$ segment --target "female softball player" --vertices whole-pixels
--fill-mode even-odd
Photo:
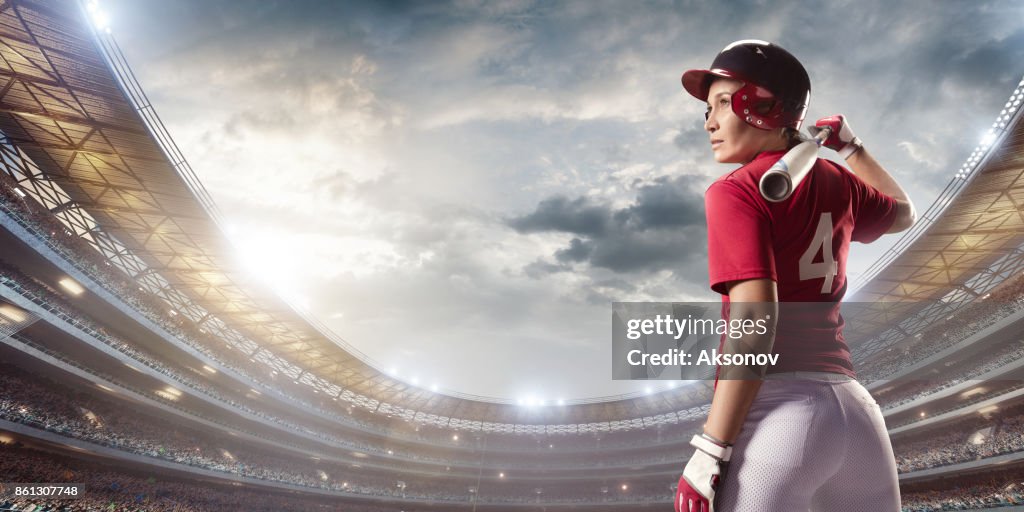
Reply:
[[[769,203],[759,194],[759,178],[796,142],[810,97],[810,80],[801,63],[782,47],[762,41],[746,40],[732,43],[719,53],[708,70],[686,70],[681,79],[686,92],[707,103],[705,127],[716,162],[742,164],[739,168],[717,179],[705,194],[711,288],[722,295],[724,315],[729,315],[729,304],[752,303],[820,303],[820,307],[799,309],[798,320],[788,322],[784,308],[773,339],[767,345],[779,358],[777,365],[761,368],[758,378],[739,380],[718,379],[704,432],[690,443],[697,449],[680,477],[675,503],[676,512],[899,511],[900,501],[895,460],[880,408],[857,380],[843,336],[839,304],[847,288],[846,264],[851,241],[870,243],[883,235],[910,228],[916,217],[910,198],[856,137],[842,115],[822,118],[811,131],[829,126],[833,133],[824,143],[844,158],[853,172],[821,158],[787,201]]]

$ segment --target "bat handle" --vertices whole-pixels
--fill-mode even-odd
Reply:
[[[820,148],[825,142],[832,134],[832,128],[829,126],[824,126],[810,139],[815,141]]]

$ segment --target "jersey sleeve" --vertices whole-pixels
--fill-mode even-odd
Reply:
[[[705,209],[708,232],[708,251],[710,284],[713,291],[723,295],[727,294],[727,283],[740,280],[763,278],[769,278],[777,281],[771,230],[771,217],[760,198],[751,196],[739,185],[728,180],[721,180],[712,184],[705,194]]]
[[[852,173],[848,173],[853,182],[854,226],[851,237],[852,242],[871,243],[884,234],[892,225],[896,218],[898,208],[896,200],[890,196],[879,191],[862,180]]]

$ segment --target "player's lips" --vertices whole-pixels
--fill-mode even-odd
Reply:
[[[717,145],[721,144],[724,141],[717,139],[713,139],[710,141],[713,149],[717,147]]]

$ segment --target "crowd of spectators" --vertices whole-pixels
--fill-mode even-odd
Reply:
[[[14,366],[0,364],[0,418],[99,445],[143,456],[228,474],[344,493],[383,497],[401,497],[436,500],[464,501],[474,494],[482,500],[521,501],[534,498],[534,487],[512,482],[495,483],[494,474],[473,493],[468,493],[467,483],[477,483],[476,474],[437,480],[434,474],[403,473],[400,469],[373,469],[365,465],[339,464],[326,458],[315,460],[297,455],[266,451],[226,435],[198,431],[186,425],[173,423],[169,419],[140,415],[106,399],[95,397],[27,373]],[[579,491],[573,487],[560,487],[558,492],[549,492],[545,500],[591,500],[608,498],[595,493],[594,485],[589,484],[590,491]],[[680,451],[672,456],[681,467],[687,454]],[[635,499],[637,493],[625,496],[614,494],[613,499]],[[399,477],[406,485],[400,488],[394,484]],[[600,467],[599,463],[593,462],[587,467]]]
[[[883,409],[891,409],[952,387],[1006,365],[1021,360],[1024,356],[1024,340],[1019,340],[1014,342],[1001,344],[978,356],[969,360],[970,364],[960,368],[945,368],[942,379],[912,380],[902,381],[900,386],[891,392],[881,394],[875,397]]]
[[[956,478],[909,485],[901,490],[902,512],[931,512],[985,509],[1024,505],[1024,469],[1015,469],[969,476],[960,474]]]
[[[977,299],[950,313],[944,321],[936,322],[918,335],[907,338],[904,343],[890,351],[886,351],[871,359],[863,367],[858,369],[858,378],[863,381],[873,381],[891,377],[912,364],[922,361],[966,339],[1000,320],[1016,313],[1024,308],[1024,275],[1011,278],[1008,282],[1000,285],[986,297]]]
[[[988,418],[979,416],[960,421],[952,425],[945,425],[937,429],[930,429],[914,434],[912,438],[899,438],[893,442],[898,468],[901,473],[966,462],[1024,450],[1024,405],[1016,405]]]
[[[387,469],[357,468],[327,460],[311,461],[299,456],[263,451],[239,440],[204,432],[156,418],[135,415],[125,408],[26,373],[8,364],[0,367],[0,418],[131,453],[234,475],[350,494],[380,497],[400,497],[430,500],[464,501],[478,496],[481,501],[500,503],[537,499],[535,488],[514,484],[495,484],[491,478],[473,492],[467,492],[467,482],[475,482],[472,476],[443,480]],[[1004,411],[994,419],[974,419],[957,427],[945,427],[943,434],[923,432],[927,439],[896,442],[899,471],[905,472],[1024,450],[1024,405]],[[593,483],[584,491],[565,486],[551,489],[540,498],[547,502],[591,502],[597,500],[633,500],[640,496],[649,496],[634,484],[634,492],[626,496],[617,491],[611,496],[596,491]],[[667,487],[654,489],[652,496],[668,493]],[[681,451],[676,461],[682,466],[686,454]],[[395,485],[396,477],[407,484],[400,488]],[[987,428],[981,438],[976,431]]]
[[[13,444],[0,443],[0,473],[6,482],[31,483],[77,483],[86,485],[83,493],[76,499],[53,499],[16,497],[11,489],[0,495],[0,511],[27,511],[94,512],[115,510],[121,512],[195,512],[237,510],[257,512],[312,511],[336,511],[340,504],[337,498],[324,499],[295,493],[286,494],[227,485],[217,485],[207,482],[185,481],[160,474],[136,470],[128,471],[99,463],[65,457]],[[417,512],[417,507],[378,505],[346,501],[341,508],[355,512]]]

